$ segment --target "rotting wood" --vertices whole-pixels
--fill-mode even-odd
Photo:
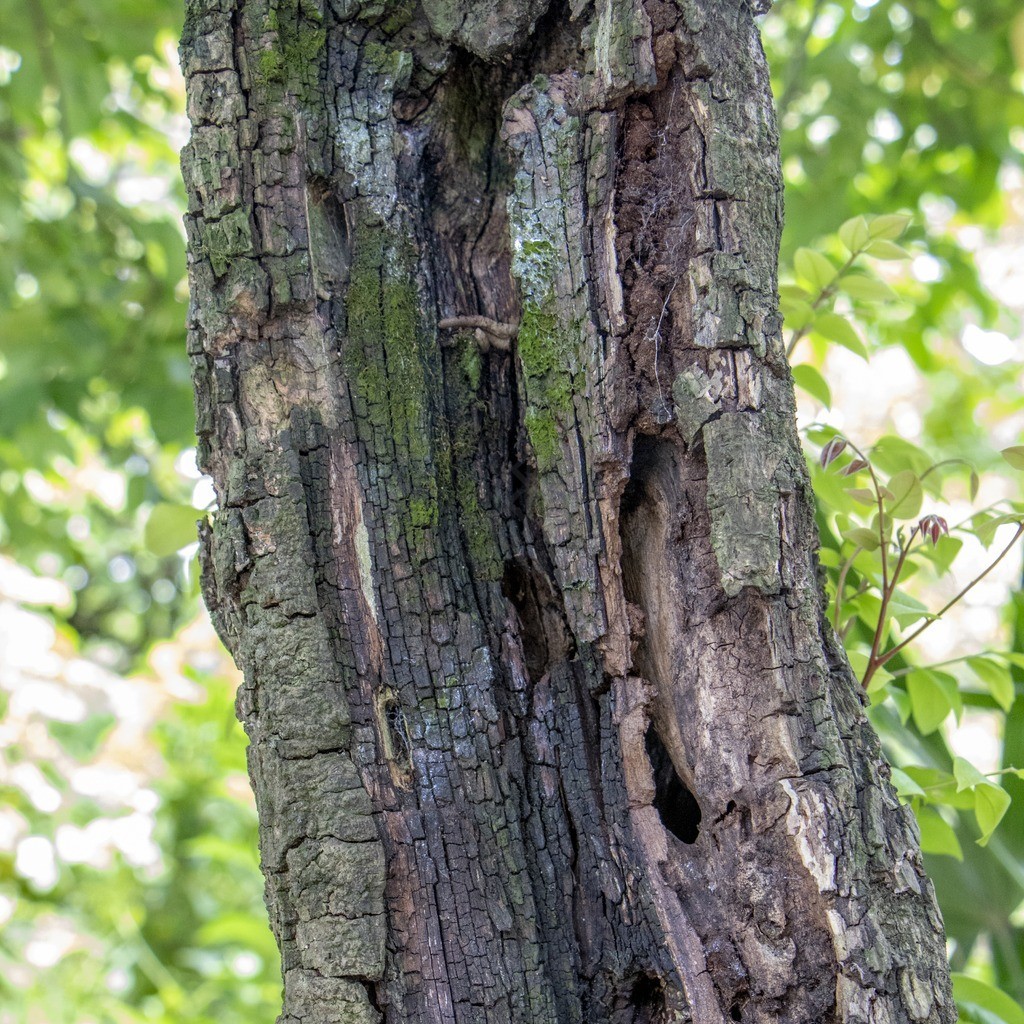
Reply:
[[[782,189],[768,81],[750,5],[738,0],[421,1],[189,0],[182,52],[194,133],[182,156],[189,194],[190,351],[195,374],[200,463],[213,477],[220,505],[203,537],[203,589],[221,634],[245,673],[237,708],[248,733],[270,915],[284,963],[284,1023],[639,1024],[682,1022],[937,1024],[954,1019],[940,921],[910,815],[897,801],[855,681],[823,614],[813,518],[775,300]]]

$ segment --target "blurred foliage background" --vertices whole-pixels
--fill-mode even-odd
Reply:
[[[212,495],[195,470],[192,403],[183,327],[187,301],[178,150],[188,136],[176,50],[183,5],[173,0],[1,0],[0,22],[0,745],[0,1022],[270,1022],[280,1008],[277,953],[263,911],[253,804],[245,773],[244,736],[233,715],[234,671],[200,610],[193,567],[195,520]]]
[[[183,330],[186,296],[177,151],[188,136],[175,50],[182,11],[167,0],[0,0],[0,928],[0,1022],[272,1022],[280,1004],[276,953],[262,910],[254,812],[244,770],[244,738],[233,717],[234,674],[196,600],[193,521],[213,496],[194,468],[191,399]],[[784,268],[808,247],[841,265],[845,255],[834,234],[850,217],[907,211],[906,256],[870,270],[887,287],[868,304],[837,294],[834,309],[856,332],[804,330],[793,349],[802,386],[801,415],[812,448],[836,430],[867,449],[883,435],[898,435],[937,460],[966,459],[979,473],[974,503],[964,480],[929,498],[929,510],[951,518],[981,504],[1021,500],[1019,476],[997,453],[1021,442],[1024,273],[1024,17],[1018,0],[781,0],[763,23],[781,122],[787,192]],[[965,1019],[1022,1024],[1024,1013],[993,990],[1024,1001],[1024,784],[1012,775],[995,775],[1015,801],[984,849],[974,822],[951,802],[928,807],[909,791],[922,818],[955,968],[983,987],[960,986]],[[943,772],[958,754],[988,774],[1024,764],[1024,701],[1013,701],[1024,675],[1009,662],[1010,706],[967,678],[937,727],[920,728],[897,675],[871,711],[897,764]],[[1021,652],[1024,633],[1019,551],[1015,551],[935,629],[913,664],[948,661],[985,648]],[[971,535],[955,582],[922,572],[907,584],[914,598],[934,609],[985,564],[984,538]],[[825,563],[842,564],[845,492],[818,468]],[[863,622],[847,635],[852,650],[865,639]]]

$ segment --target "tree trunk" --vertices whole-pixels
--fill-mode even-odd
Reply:
[[[193,133],[183,158],[190,198],[191,335],[202,465],[214,478],[220,506],[203,532],[204,592],[222,636],[246,674],[237,705],[249,735],[268,907],[282,955],[286,1024],[476,1022],[603,1024],[953,1021],[941,923],[910,814],[898,803],[844,654],[824,619],[812,508],[776,308],[776,263],[783,197],[768,79],[750,5],[742,0],[190,0],[183,49]]]

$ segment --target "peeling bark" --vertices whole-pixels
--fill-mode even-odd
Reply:
[[[203,531],[204,592],[222,636],[245,673],[237,708],[248,732],[270,918],[283,956],[285,1024],[400,1022],[893,1024],[953,1021],[942,928],[910,815],[897,801],[858,687],[823,615],[810,491],[795,428],[775,291],[782,188],[767,75],[750,5],[739,0],[419,0],[190,0],[182,50],[194,134],[182,157],[189,192],[190,330],[201,463],[216,485],[220,507]]]

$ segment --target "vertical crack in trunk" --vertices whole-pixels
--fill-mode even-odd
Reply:
[[[943,1023],[953,1017],[938,916],[907,813],[897,802],[854,681],[823,619],[812,551],[816,541],[774,298],[781,183],[766,74],[748,4],[727,0],[627,0],[325,5],[304,0],[192,2],[182,47],[194,134],[182,157],[189,191],[190,329],[201,465],[214,477],[220,506],[203,537],[203,587],[219,630],[246,674],[237,707],[248,732],[271,922],[282,952],[286,1024],[582,1024]],[[499,346],[485,332],[437,330],[438,321],[469,315],[519,327]]]

